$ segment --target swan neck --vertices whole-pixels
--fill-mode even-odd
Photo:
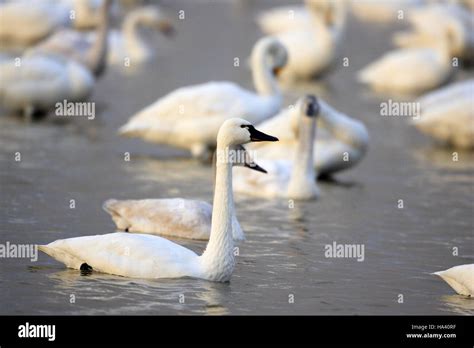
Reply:
[[[88,67],[96,77],[100,75],[105,71],[106,65],[106,60],[108,45],[108,40],[109,16],[109,0],[104,0],[104,4],[100,8],[101,13],[100,14],[101,21],[97,27],[96,35],[96,39],[92,47],[88,57],[87,62]]]
[[[127,52],[134,53],[138,56],[142,57],[147,55],[149,51],[147,44],[139,33],[140,17],[132,13],[131,15],[127,16],[123,24],[122,30],[124,39],[124,44],[127,49]],[[133,58],[132,56],[128,58]]]
[[[269,64],[264,50],[262,48],[252,56],[252,72],[254,85],[256,90],[260,95],[265,96],[279,96],[281,93],[276,79],[273,73],[272,68]]]
[[[234,264],[232,228],[232,217],[234,214],[233,194],[232,189],[232,164],[227,160],[226,156],[229,152],[225,147],[223,148],[218,145],[217,150],[215,184],[210,238],[205,251],[201,257],[203,267],[208,279],[224,281],[229,279],[233,270]]]

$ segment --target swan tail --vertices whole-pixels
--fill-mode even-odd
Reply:
[[[58,261],[64,264],[66,267],[74,269],[81,269],[81,267],[84,263],[84,261],[72,255],[50,245],[38,245],[38,249]]]
[[[124,218],[124,217],[120,212],[120,201],[119,201],[115,199],[110,199],[106,201],[105,201],[102,206],[103,210],[110,214],[118,229],[121,230],[128,231],[130,227],[130,224],[128,220]]]

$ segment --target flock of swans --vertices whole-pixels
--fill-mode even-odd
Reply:
[[[73,269],[88,269],[133,278],[167,278],[192,277],[215,281],[229,281],[234,268],[234,241],[243,241],[246,237],[236,217],[233,193],[272,199],[279,198],[310,200],[319,198],[318,178],[351,168],[363,159],[368,149],[369,135],[363,123],[341,112],[321,98],[310,95],[301,96],[290,108],[283,108],[283,93],[279,85],[286,80],[312,79],[325,73],[338,62],[349,10],[348,1],[306,0],[304,5],[275,8],[261,14],[256,21],[266,35],[255,43],[250,58],[255,92],[228,81],[211,81],[174,90],[136,113],[119,131],[120,135],[188,150],[194,157],[208,162],[214,155],[215,184],[213,205],[200,201],[178,197],[138,200],[107,200],[103,206],[121,232],[65,239],[40,246],[40,250]],[[121,31],[111,29],[111,17],[120,10],[119,2],[50,0],[32,3],[20,0],[0,4],[0,43],[13,48],[13,55],[0,58],[0,101],[3,108],[22,113],[30,119],[36,114],[50,112],[57,101],[84,101],[89,97],[97,80],[111,64],[123,68],[125,58],[132,65],[144,64],[153,58],[154,52],[140,36],[139,27],[146,26],[167,35],[173,31],[172,22],[154,5],[131,10],[124,18]],[[474,109],[472,103],[474,80],[454,83],[434,91],[455,75],[454,56],[465,62],[471,61],[474,36],[469,19],[472,10],[457,3],[439,1],[436,5],[414,0],[382,2],[352,2],[351,13],[368,22],[391,22],[402,7],[412,27],[411,31],[396,33],[393,41],[399,48],[386,54],[360,71],[357,78],[375,90],[390,93],[426,94],[418,98],[423,114],[412,124],[440,142],[468,149],[474,147]],[[436,273],[460,294],[473,296],[474,292],[474,265],[462,265]],[[165,237],[209,240],[205,250],[201,256]],[[250,150],[259,154],[258,164],[253,161]],[[235,160],[227,155],[232,151],[241,155]]]

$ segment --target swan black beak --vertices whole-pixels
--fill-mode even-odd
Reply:
[[[279,139],[270,135],[268,135],[255,129],[254,127],[248,127],[248,129],[250,133],[250,140],[253,142],[270,141],[274,142],[275,141],[279,141]]]
[[[265,169],[261,167],[257,164],[253,162],[251,163],[245,163],[244,166],[251,169],[267,174],[268,173]]]

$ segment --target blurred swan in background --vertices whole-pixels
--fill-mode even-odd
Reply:
[[[366,84],[376,91],[400,94],[404,94],[421,93],[439,86],[448,80],[453,71],[449,45],[449,41],[442,38],[443,33],[440,33],[437,41],[428,38],[419,43],[425,43],[422,47],[401,49],[390,51],[358,72],[358,78],[359,82]],[[435,34],[424,33],[424,35],[430,36]]]
[[[126,233],[120,232],[101,235],[88,236],[58,240],[47,245],[40,245],[39,249],[72,269],[91,270],[123,276],[137,278],[171,278],[190,277],[222,282],[229,281],[233,272],[235,263],[234,254],[234,245],[232,235],[232,219],[234,209],[232,187],[232,164],[225,159],[216,162],[216,179],[212,217],[212,223],[210,239],[204,252],[201,256],[190,250],[167,239],[154,235]],[[247,143],[251,141],[276,141],[277,139],[256,130],[251,123],[241,119],[234,118],[226,121],[222,124],[217,136],[217,151],[226,152],[230,147]]]
[[[361,121],[352,118],[336,110],[322,99],[318,98],[320,110],[317,122],[317,135],[314,141],[314,150],[313,165],[315,169],[316,175],[331,175],[337,172],[351,168],[360,162],[364,157],[367,151],[369,143],[369,137],[367,129]],[[259,128],[278,137],[280,141],[268,147],[264,143],[258,144],[251,144],[247,149],[257,151],[259,162],[266,159],[293,159],[299,139],[298,124],[299,112],[297,108],[290,108],[282,111],[274,117],[260,124]]]
[[[282,102],[282,95],[275,77],[276,71],[285,65],[287,60],[287,53],[283,45],[277,40],[273,38],[263,38],[257,42],[253,49],[251,58],[253,79],[257,93],[251,92],[231,82],[212,82],[180,88],[161,98],[132,117],[119,131],[121,135],[132,137],[139,137],[147,141],[171,145],[176,147],[190,150],[193,156],[203,159],[210,159],[210,151],[215,145],[215,137],[222,122],[231,117],[243,115],[253,123],[257,123],[274,115],[280,109]]]
[[[110,214],[118,229],[128,232],[132,232],[143,233],[182,238],[204,240],[208,240],[210,235],[211,227],[212,207],[209,203],[202,201],[179,198],[174,198],[170,199],[117,200],[113,199],[107,200],[103,206],[104,210]],[[262,168],[255,164],[242,146],[231,148],[238,153],[232,162],[234,166],[244,166],[262,172],[266,172]],[[233,210],[232,223],[232,232],[234,240],[244,240],[245,236],[241,228],[234,211]],[[215,169],[215,161],[213,166]]]
[[[461,265],[450,268],[444,271],[434,272],[433,274],[437,275],[449,284],[458,294],[466,296],[474,296],[474,264],[464,264],[466,265]]]
[[[303,5],[291,5],[272,8],[261,13],[257,18],[257,22],[263,32],[267,34],[275,34],[290,31],[306,30],[312,26],[315,17],[317,18],[322,10],[326,11],[330,0],[305,0]]]
[[[293,80],[298,79],[308,79],[317,76],[327,69],[335,60],[345,26],[346,18],[346,12],[345,3],[338,1],[328,1],[325,9],[320,11],[312,16],[312,25],[300,30],[284,32],[274,35],[286,48],[288,52],[288,62],[280,75],[283,79]]]
[[[417,100],[420,104],[421,114],[418,119],[413,119],[413,124],[422,132],[432,137],[442,143],[465,149],[470,149],[474,148],[474,79],[455,83],[427,94]]]
[[[387,1],[383,0],[351,0],[351,9],[353,14],[359,19],[363,21],[379,23],[388,23],[395,22],[398,18],[399,11],[403,11],[403,13],[411,8],[423,5],[424,1],[422,0],[391,0]]]
[[[450,54],[454,57],[458,57],[466,61],[472,61],[474,58],[474,23],[472,19],[472,15],[468,10],[457,4],[450,3],[448,4],[435,4],[410,10],[408,14],[408,19],[413,26],[413,30],[396,33],[393,40],[395,44],[401,47],[416,47],[424,43],[423,40],[430,40],[435,41],[440,39],[440,35],[425,35],[423,34],[441,30],[447,33],[444,37],[450,41]]]
[[[85,58],[91,66],[87,67],[73,60],[61,55],[50,53],[32,53],[20,58],[0,62],[0,104],[11,111],[22,111],[26,119],[30,120],[36,112],[46,113],[58,103],[64,100],[71,102],[83,100],[89,96],[95,83],[94,75],[98,75],[104,70],[107,45],[103,29],[102,34]],[[111,0],[104,0],[101,9],[102,13],[107,13]]]
[[[234,192],[266,198],[282,197],[300,200],[309,200],[319,197],[319,189],[316,184],[316,176],[313,163],[313,153],[316,122],[320,108],[315,97],[310,95],[299,100],[297,104],[298,116],[298,142],[294,153],[291,159],[273,160],[258,160],[267,171],[267,175],[259,175],[254,172],[244,171],[237,167],[234,171],[235,177],[233,186]],[[287,123],[287,131],[291,127],[290,123]]]

